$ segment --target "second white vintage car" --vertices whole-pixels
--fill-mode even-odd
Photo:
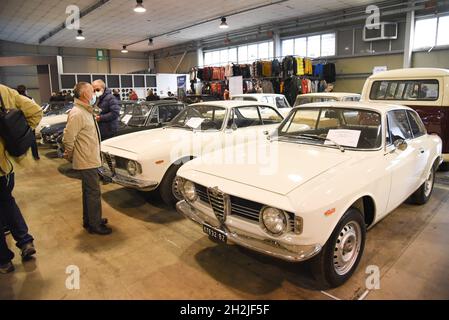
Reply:
[[[432,194],[436,171],[442,160],[442,143],[440,137],[428,134],[421,120],[415,111],[407,107],[384,104],[366,104],[354,102],[328,102],[311,104],[295,108],[266,143],[271,145],[277,156],[271,158],[277,162],[277,169],[270,172],[261,171],[259,166],[248,163],[210,163],[201,157],[184,165],[178,172],[180,189],[185,199],[177,203],[177,211],[201,225],[204,232],[216,241],[234,243],[264,254],[294,262],[312,259],[313,271],[319,280],[332,286],[342,285],[356,269],[364,250],[366,230],[374,225],[408,198],[418,204],[425,204]],[[239,146],[240,150],[251,152],[252,148]],[[248,154],[241,157],[251,158]]]
[[[236,101],[216,101],[189,105],[182,111],[164,128],[142,131],[117,137],[104,141],[101,146],[103,165],[101,172],[104,177],[120,185],[145,191],[158,190],[165,203],[175,205],[177,201],[182,198],[177,186],[176,173],[182,164],[204,153],[230,145],[258,139],[264,140],[269,132],[274,130],[283,120],[282,115],[272,106],[256,102]]]

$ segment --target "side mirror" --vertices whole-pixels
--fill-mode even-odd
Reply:
[[[233,131],[237,130],[238,128],[236,124],[234,123],[232,123],[231,128]]]
[[[395,148],[401,151],[402,151],[406,150],[408,146],[407,142],[403,139],[401,138],[399,138],[395,140],[394,143]]]

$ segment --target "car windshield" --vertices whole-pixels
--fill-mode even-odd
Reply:
[[[179,127],[188,129],[203,130],[221,130],[227,112],[225,108],[208,105],[200,105],[193,105],[189,106],[181,112],[172,121],[169,126],[174,127]]]
[[[248,96],[236,96],[232,98],[232,100],[239,101],[257,101],[257,98]]]
[[[43,112],[45,116],[52,115],[60,115],[64,114],[73,107],[73,103],[72,102],[68,103],[60,102],[62,103],[53,102],[46,105],[44,109],[43,107]]]
[[[152,110],[152,105],[141,104],[137,103],[131,104],[122,104],[120,114],[120,121],[126,125],[136,127],[141,127],[145,125],[146,121]]]
[[[304,97],[306,96],[298,96],[296,100],[294,105],[295,107],[301,105],[309,103],[322,102],[335,101],[339,100],[338,99],[334,97],[314,96]]]
[[[299,108],[293,111],[283,123],[278,130],[279,139],[282,139],[307,144],[314,144],[329,147],[360,149],[377,149],[381,147],[382,126],[381,115],[374,111],[348,108],[322,107],[314,108]]]

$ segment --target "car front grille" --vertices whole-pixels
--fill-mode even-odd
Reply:
[[[231,208],[226,208],[226,199],[225,200],[226,195],[222,193],[214,194],[210,192],[211,189],[199,184],[195,184],[198,199],[204,203],[209,204],[212,209],[219,220],[223,219],[223,223],[226,218],[226,209],[230,212],[230,215],[238,217],[254,223],[259,223],[260,212],[264,205],[260,203],[230,195],[228,205]],[[295,216],[292,212],[287,212],[288,220],[288,230],[294,232],[295,230]]]
[[[226,208],[226,204],[225,195],[222,193],[213,189],[208,189],[208,194],[209,202],[215,214],[219,221],[224,222],[226,218],[226,214],[225,212]]]

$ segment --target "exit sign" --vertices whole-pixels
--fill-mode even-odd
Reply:
[[[96,51],[96,55],[97,61],[102,61],[106,59],[105,50],[103,49],[97,49]]]

